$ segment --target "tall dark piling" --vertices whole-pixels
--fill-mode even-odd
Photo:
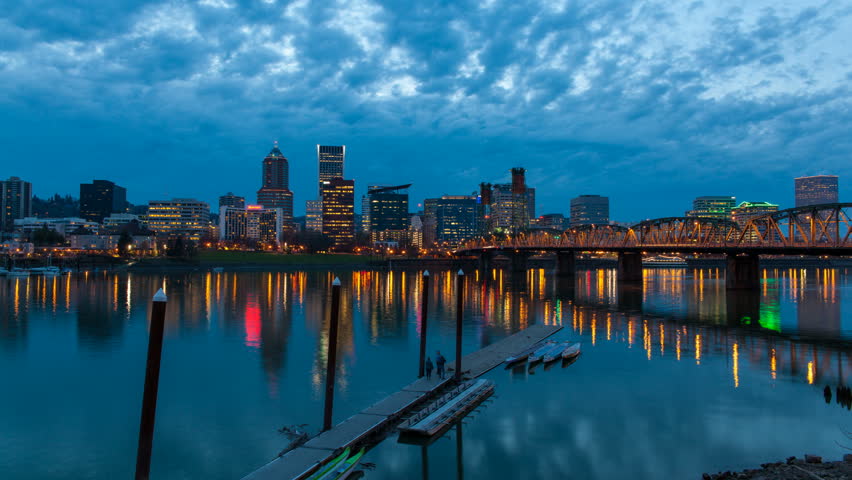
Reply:
[[[137,453],[136,480],[148,480],[150,473],[150,462],[151,458],[160,368],[167,297],[161,288],[154,296],[151,316],[143,397]]]
[[[332,283],[332,300],[329,324],[327,362],[325,400],[323,427],[323,431],[329,430],[332,425],[332,418],[336,363],[336,357],[338,330],[340,295],[341,282],[337,276]]]
[[[461,344],[462,334],[463,304],[464,282],[464,273],[460,268],[457,274],[456,291],[457,289],[456,307],[456,346],[455,377],[456,381],[461,381],[462,375],[462,342]]]
[[[420,342],[419,361],[418,378],[422,378],[424,375],[424,370],[426,350],[426,342],[428,310],[429,290],[429,282],[430,276],[428,270],[424,270],[422,277],[422,285],[420,331]]]

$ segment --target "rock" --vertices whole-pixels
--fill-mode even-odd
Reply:
[[[822,458],[819,456],[806,454],[805,457],[805,462],[808,463],[822,463]]]
[[[795,456],[791,456],[786,459],[786,463],[789,465],[791,465],[795,462],[796,458]]]
[[[852,463],[852,454],[846,454],[843,456],[843,460],[846,462],[848,462]]]
[[[712,480],[712,477],[707,473],[703,473],[702,478],[702,480]]]

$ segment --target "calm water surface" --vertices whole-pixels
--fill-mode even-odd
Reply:
[[[466,286],[464,349],[467,353],[535,323],[564,325],[557,338],[583,341],[583,354],[572,366],[510,370],[496,369],[485,376],[497,382],[494,400],[426,449],[387,439],[364,458],[377,465],[365,478],[502,479],[530,478],[621,479],[700,478],[701,472],[750,467],[807,452],[838,459],[846,451],[837,444],[848,442],[840,429],[852,430],[850,410],[823,398],[823,387],[850,382],[852,334],[852,272],[841,269],[765,269],[760,292],[728,294],[724,287],[724,271],[713,269],[646,270],[643,288],[620,288],[612,270],[580,271],[574,280],[558,280],[544,270],[531,270],[519,280],[494,271],[487,282],[472,275]],[[0,279],[0,479],[130,479],[134,468],[151,296],[163,284],[169,297],[152,468],[154,479],[235,479],[272,459],[288,442],[276,429],[302,423],[312,433],[321,425],[328,299],[333,272],[146,275],[101,273],[58,278]],[[340,421],[411,382],[417,370],[421,285],[419,272],[338,272],[344,286],[334,421]],[[440,348],[449,358],[454,346],[453,273],[433,272],[429,327],[430,355]]]

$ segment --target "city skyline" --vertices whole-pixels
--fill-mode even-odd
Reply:
[[[316,190],[315,144],[347,145],[347,178],[356,179],[360,198],[366,184],[412,183],[411,199],[471,193],[479,182],[506,183],[509,168],[522,165],[537,190],[538,212],[564,212],[571,197],[592,192],[611,198],[613,218],[628,221],[654,216],[679,215],[696,195],[721,195],[793,206],[789,178],[827,173],[841,176],[840,190],[849,192],[852,148],[846,127],[852,119],[848,86],[852,14],[841,6],[769,2],[647,5],[630,2],[539,5],[486,3],[478,6],[379,4],[367,1],[333,5],[268,2],[245,4],[225,0],[190,3],[141,2],[105,6],[96,13],[68,3],[47,9],[24,5],[2,16],[16,41],[5,43],[0,61],[4,91],[2,137],[10,174],[32,181],[36,196],[73,193],[76,184],[107,177],[128,189],[129,200],[137,205],[158,198],[194,197],[212,204],[227,190],[251,198],[257,187],[255,164],[275,138],[289,160],[297,216]],[[62,156],[36,156],[46,144],[61,144]],[[408,19],[412,7],[427,13],[416,26]],[[38,178],[43,171],[60,171],[64,174]]]

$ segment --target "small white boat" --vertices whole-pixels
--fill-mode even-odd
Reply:
[[[559,347],[562,343],[553,343],[542,347],[537,350],[533,354],[529,356],[529,362],[530,364],[538,362],[542,360],[552,350]]]
[[[9,272],[10,271],[5,268],[0,267],[0,275],[7,275]]]
[[[222,267],[214,267],[213,269],[212,267],[212,272],[215,273],[220,273],[224,272],[224,268]]]
[[[543,357],[542,361],[546,364],[554,361],[561,358],[562,353],[571,345],[566,342],[562,342],[546,353]]]
[[[571,345],[563,351],[561,355],[563,359],[568,359],[573,358],[577,356],[581,353],[581,343],[576,343]]]
[[[526,360],[529,356],[533,354],[539,349],[545,346],[554,344],[554,341],[548,340],[543,342],[539,342],[530,347],[512,355],[508,357],[503,362],[508,366],[512,365],[512,364]]]
[[[73,272],[74,271],[70,268],[65,268],[61,270],[61,274],[65,275],[68,274],[72,274]]]
[[[30,273],[34,275],[55,276],[60,274],[60,268],[53,266],[47,266],[45,267],[36,267],[30,269]]]

